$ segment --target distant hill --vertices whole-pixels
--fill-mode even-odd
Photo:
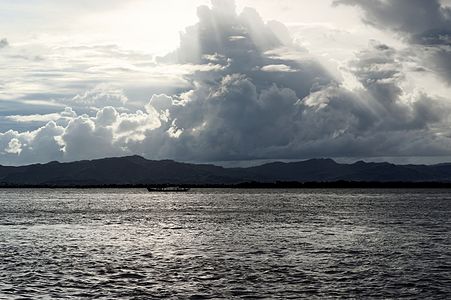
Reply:
[[[425,165],[397,165],[386,163],[372,163],[358,162],[351,164],[340,164],[330,159],[315,159],[304,161],[287,163],[277,162],[246,168],[227,168],[206,164],[194,164],[182,163],[169,160],[155,161],[145,159],[139,156],[128,156],[130,157],[112,158],[64,163],[54,162],[16,167],[0,166],[0,185],[48,185],[52,186],[117,185],[173,184],[233,184],[252,181],[266,183],[279,181],[290,182],[321,182],[352,181],[367,182],[371,181],[386,182],[451,182],[451,164]]]

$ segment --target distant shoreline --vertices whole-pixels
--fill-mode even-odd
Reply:
[[[148,186],[155,187],[170,185],[178,185],[191,188],[224,188],[271,189],[278,188],[295,189],[318,188],[451,188],[451,164],[425,165],[397,165],[386,163],[372,163],[358,162],[351,164],[340,164],[331,159],[315,159],[289,163],[275,162],[253,167],[241,168],[225,168],[216,165],[184,163],[168,160],[152,161],[139,156],[122,157],[64,163],[53,162],[19,167],[10,167],[0,166],[0,188],[144,188]]]
[[[257,182],[246,182],[234,184],[104,184],[78,185],[74,184],[64,185],[35,184],[31,185],[24,184],[19,185],[9,184],[0,185],[0,189],[137,189],[150,187],[155,188],[159,187],[176,186],[198,189],[451,189],[451,182],[368,182],[346,181],[336,181],[334,182],[277,182],[273,183]]]

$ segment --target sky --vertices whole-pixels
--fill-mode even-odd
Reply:
[[[0,0],[0,165],[20,165],[53,161],[70,161],[137,154],[150,159],[171,159],[190,162],[214,162],[229,165],[262,161],[289,160],[329,157],[345,162],[361,160],[403,163],[439,163],[451,160],[451,0],[324,0],[314,1],[286,0],[78,0]]]

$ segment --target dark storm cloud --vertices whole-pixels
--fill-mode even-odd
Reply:
[[[450,29],[451,21],[451,9],[440,5],[440,0],[337,0],[334,2],[336,5],[340,4],[355,5],[360,7],[365,11],[364,21],[372,25],[382,28],[388,29],[413,36],[426,33],[432,30],[443,30]]]
[[[442,6],[440,0],[335,0],[335,5],[341,4],[352,5],[360,7],[364,10],[364,21],[369,24],[378,28],[390,30],[397,33],[409,43],[417,47],[422,47],[418,49],[411,49],[416,52],[414,55],[420,55],[425,60],[424,63],[433,69],[449,83],[451,83],[451,9],[447,6]],[[416,53],[421,50],[422,54]]]
[[[177,98],[160,97],[154,99],[149,103],[167,118],[158,129],[150,131],[143,144],[137,145],[136,152],[142,151],[159,158],[168,157],[187,160],[234,160],[276,158],[291,158],[325,156],[341,156],[420,155],[446,153],[449,143],[431,136],[429,125],[439,123],[449,111],[449,107],[425,95],[417,95],[409,105],[402,99],[404,93],[400,85],[404,78],[394,48],[374,42],[369,49],[360,52],[350,66],[350,70],[363,87],[358,91],[350,91],[334,81],[321,81],[311,82],[306,97],[301,97],[284,76],[266,81],[264,72],[248,72],[249,68],[233,69],[242,72],[227,75],[211,73],[201,78],[221,78],[220,82],[204,80],[198,82],[195,89]],[[304,68],[303,64],[290,63],[289,68]],[[318,73],[310,72],[311,78],[317,78]],[[428,148],[420,143],[428,143]],[[168,133],[174,137],[168,139]]]
[[[308,157],[316,153],[325,156],[380,156],[384,153],[394,156],[438,154],[446,152],[446,146],[450,142],[436,137],[430,131],[430,125],[439,124],[450,111],[450,106],[422,94],[410,99],[413,104],[406,103],[402,98],[404,94],[400,86],[403,76],[395,59],[395,50],[385,45],[374,43],[369,49],[358,52],[356,59],[350,64],[350,70],[361,84],[363,88],[352,92],[340,86],[331,85],[313,93],[303,101],[302,125],[299,132],[301,137],[296,144],[299,152]]]

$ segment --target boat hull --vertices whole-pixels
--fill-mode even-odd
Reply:
[[[180,193],[187,192],[191,189],[189,188],[183,188],[179,187],[173,188],[155,188],[147,187],[148,192],[152,192],[167,193]]]

